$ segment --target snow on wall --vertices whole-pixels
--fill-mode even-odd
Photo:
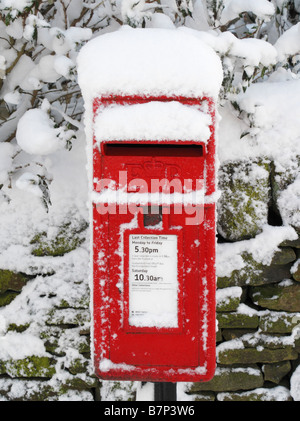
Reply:
[[[54,178],[50,187],[52,207],[47,215],[40,202],[41,190],[36,186],[37,180],[22,170],[19,179],[13,178],[12,183],[18,189],[12,194],[10,204],[4,201],[0,203],[1,221],[0,268],[24,272],[36,277],[22,289],[21,294],[9,305],[0,308],[0,358],[22,358],[32,355],[49,356],[40,337],[41,324],[45,323],[47,312],[67,296],[74,302],[86,293],[88,248],[86,243],[74,251],[58,258],[31,256],[30,238],[33,232],[45,230],[48,236],[54,238],[67,213],[75,218],[80,215],[87,219],[86,210],[87,194],[83,138],[78,137],[72,152],[61,150],[63,140],[44,111],[40,109],[29,112],[20,121],[19,132],[23,124],[22,133],[16,137],[25,154],[16,164],[27,163],[27,154],[42,154],[41,162]],[[193,17],[186,16],[187,26],[196,27],[197,31],[182,27],[176,30],[171,18],[164,14],[143,11],[146,2],[140,2],[139,17],[153,15],[147,26],[161,26],[174,29],[133,29],[125,27],[119,31],[96,38],[82,50],[79,60],[80,81],[86,98],[90,101],[95,94],[172,94],[197,96],[204,94],[216,95],[222,79],[220,62],[212,50],[224,58],[224,62],[231,70],[236,62],[248,72],[260,63],[267,67],[300,52],[299,23],[286,30],[274,45],[261,39],[247,38],[240,39],[229,32],[208,31],[207,10],[203,2],[197,0],[194,4]],[[229,100],[218,109],[222,119],[219,126],[219,157],[221,165],[227,162],[264,157],[273,161],[277,170],[284,172],[299,155],[299,74],[280,67],[243,92],[240,69],[235,67],[234,73],[237,80],[236,89],[241,91],[240,95],[228,97],[235,100],[239,110],[234,110]],[[20,105],[15,116],[17,120],[30,105],[18,90],[40,89],[43,83],[54,81],[66,75],[74,64],[74,49],[78,40],[88,40],[92,35],[91,30],[80,28],[50,28],[29,16],[24,27],[21,19],[14,20],[7,28],[7,34],[20,41],[24,32],[24,37],[30,40],[37,22],[40,43],[49,51],[37,64],[27,55],[23,55],[14,70],[7,77],[2,93],[8,104]],[[299,175],[293,183],[281,192],[278,202],[284,226],[280,227],[264,226],[261,234],[250,240],[220,244],[218,248],[218,275],[226,276],[244,267],[243,252],[252,253],[258,261],[268,264],[284,240],[294,240],[298,237],[290,224],[299,225]],[[268,18],[274,13],[273,3],[282,8],[283,1],[225,0],[225,7],[220,15],[222,25],[245,10],[250,10],[261,19]],[[236,317],[247,315],[268,319],[263,326],[268,327],[282,318],[289,329],[299,322],[299,313],[279,311],[257,311],[241,303],[234,313]],[[281,386],[268,389],[256,388],[253,392],[261,393],[265,400],[300,399],[300,375],[298,366],[290,379],[290,392]],[[1,378],[0,386],[2,391],[10,390],[10,398],[28,397],[37,386],[35,381]],[[8,181],[16,145],[4,142],[0,147],[0,185]],[[50,384],[60,384],[67,375],[62,366],[69,368],[75,351],[62,336],[59,349],[67,350],[66,356],[57,358],[57,372]],[[217,298],[225,305],[231,298],[242,298],[241,287],[229,287],[219,290]],[[0,56],[0,75],[16,56],[5,47]],[[25,0],[2,1],[1,10],[12,5],[21,11],[32,2]],[[23,333],[6,331],[10,323],[31,323],[30,328]],[[130,8],[135,2],[125,0],[122,4],[122,17],[134,18],[135,14]],[[257,368],[234,369],[259,378],[261,371]],[[117,395],[112,393],[107,382],[103,388],[103,398],[109,400]],[[227,349],[246,349],[241,340],[227,344]],[[141,76],[137,89],[128,83],[127,76]],[[230,367],[217,368],[216,376],[235,372]],[[195,396],[182,393],[178,397],[182,400],[193,400]],[[87,105],[86,122],[90,124],[91,110]],[[161,0],[163,5],[171,9],[174,2]],[[294,285],[290,278],[277,287]],[[76,0],[69,8],[76,17]],[[217,400],[225,400],[228,394],[218,393]],[[68,399],[75,399],[77,391],[69,392]],[[157,44],[162,46],[163,54],[157,56]],[[155,44],[151,45],[149,34],[154,34]],[[193,54],[194,48],[200,48],[203,54]],[[240,398],[247,399],[251,392],[245,392]],[[294,2],[296,12],[300,10],[298,0]],[[256,342],[257,351],[262,352],[263,347]],[[122,70],[124,77],[113,80]],[[65,312],[72,318],[74,314],[69,309]],[[179,54],[182,59],[179,66],[176,58]],[[142,138],[143,126],[139,126],[139,133]],[[299,265],[293,265],[293,276]],[[295,164],[292,171],[297,172],[299,167]],[[78,341],[79,331],[72,338]],[[124,393],[121,399],[128,399],[128,394]],[[199,20],[205,32],[199,30]],[[273,296],[271,301],[276,302],[278,296]],[[106,131],[104,136],[115,136]],[[64,55],[70,53],[72,60]],[[277,38],[273,29],[272,38]],[[78,398],[84,400],[82,393]]]

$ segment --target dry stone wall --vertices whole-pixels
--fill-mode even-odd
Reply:
[[[187,388],[187,392],[197,400],[255,401],[299,400],[299,392],[296,385],[299,380],[297,373],[300,340],[299,332],[300,310],[299,254],[300,249],[299,226],[295,224],[291,225],[297,234],[293,239],[274,242],[271,258],[267,264],[261,258],[267,247],[259,239],[272,243],[272,235],[287,228],[283,223],[285,215],[281,215],[278,199],[295,177],[284,174],[275,174],[272,162],[264,161],[250,160],[229,163],[220,167],[219,176],[219,186],[223,193],[218,205],[219,220],[218,218],[219,249],[227,249],[226,257],[233,260],[239,257],[242,263],[227,274],[222,276],[222,267],[218,267],[217,292],[217,318],[218,322],[217,345],[217,367],[215,376],[209,383],[196,383]],[[300,211],[292,208],[289,217],[292,222]],[[252,247],[244,247],[251,242]],[[263,235],[267,231],[269,235]]]
[[[222,193],[218,206],[218,261],[217,318],[218,324],[217,339],[217,366],[214,378],[206,383],[181,384],[179,398],[194,401],[288,401],[299,400],[300,306],[300,226],[285,223],[288,205],[280,202],[281,195],[293,181],[293,177],[286,174],[274,174],[273,162],[262,160],[229,162],[219,169],[219,187]],[[87,264],[84,270],[78,270],[77,266],[88,260],[89,240],[86,220],[75,225],[69,221],[58,228],[55,236],[50,237],[48,232],[37,232],[30,241],[30,252],[33,260],[32,266],[19,274],[4,268],[0,270],[0,308],[8,314],[18,308],[20,322],[11,322],[6,328],[6,337],[22,339],[26,351],[23,356],[1,353],[0,368],[0,400],[32,400],[36,401],[59,400],[136,400],[137,382],[101,382],[94,376],[91,365],[90,332],[90,296]],[[29,301],[38,299],[40,304],[36,313],[40,317],[22,317],[22,312]],[[38,339],[37,348],[27,350],[26,341],[34,344],[32,338]],[[288,217],[293,223],[297,209],[289,209]],[[269,260],[262,258],[267,249]],[[229,267],[225,268],[224,255]]]

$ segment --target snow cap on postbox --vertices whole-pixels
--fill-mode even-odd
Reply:
[[[212,48],[195,36],[182,30],[177,29],[139,28],[134,29],[126,26],[117,31],[101,35],[88,42],[81,50],[77,58],[78,68],[78,79],[85,101],[89,101],[98,96],[122,95],[165,96],[207,97],[217,98],[223,77],[222,66],[219,58]]]

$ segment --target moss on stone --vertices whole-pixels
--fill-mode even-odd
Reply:
[[[4,361],[1,361],[0,359],[0,375],[6,374],[6,371]]]
[[[244,268],[237,270],[233,270],[230,276],[224,277],[218,277],[217,284],[219,288],[223,288],[231,286],[257,286],[277,282],[290,277],[290,272],[292,265],[292,253],[286,251],[283,249],[277,253],[270,265],[264,265],[261,263],[256,261],[250,253],[246,252],[242,253],[241,256],[244,262]],[[285,264],[277,264],[277,262],[285,262]]]
[[[130,381],[110,381],[108,382],[103,382],[101,386],[101,396],[103,400],[109,399],[110,401],[113,398],[114,401],[134,401],[136,398],[136,390],[134,384],[134,382]]]
[[[235,312],[231,313],[217,313],[217,317],[219,328],[223,328],[221,329],[228,328],[243,328],[241,329],[257,328],[259,323],[259,319],[258,315],[254,314],[246,314]]]
[[[269,311],[264,313],[260,315],[259,327],[262,332],[275,333],[284,334],[291,333],[294,327],[300,323],[300,313],[290,313],[278,311]]]
[[[237,310],[238,307],[240,303],[240,297],[236,296],[229,296],[225,298],[227,299],[221,300],[217,300],[217,304],[216,309],[217,312],[231,312]]]
[[[279,310],[293,312],[300,312],[300,284],[296,282],[289,281],[277,284],[261,286],[253,287],[251,288],[250,293],[252,300],[255,304],[267,309],[274,310]]]
[[[55,374],[55,370],[54,361],[48,357],[29,356],[23,359],[13,360],[4,361],[5,373],[14,378],[51,378]]]
[[[217,332],[216,333],[216,342],[221,342],[223,338],[222,335],[222,331],[218,328]]]
[[[227,329],[222,329],[222,334],[225,341],[227,341],[239,338],[247,334],[256,332],[256,329],[254,328],[225,328]]]
[[[63,333],[61,329],[57,327],[50,327],[44,326],[41,332],[40,333],[40,338],[43,340],[46,351],[56,356],[64,356],[65,352],[64,351],[60,350],[59,344],[59,340],[61,336]]]
[[[50,310],[46,322],[46,326],[58,326],[65,327],[63,326],[74,327],[81,326],[85,324],[90,322],[90,311],[83,309],[72,309],[74,308],[58,309],[55,308]]]
[[[193,383],[188,386],[187,393],[192,394],[203,391],[212,391],[216,392],[225,391],[231,391],[252,389],[263,385],[263,375],[259,369],[256,365],[252,365],[246,368],[242,366],[238,367],[226,367],[218,368],[213,379],[207,382],[199,382]]]
[[[262,226],[267,223],[268,213],[268,206],[270,199],[270,187],[269,183],[270,163],[266,160],[258,159],[260,160],[252,160],[231,162],[222,166],[219,172],[219,189],[223,192],[218,204],[218,230],[224,239],[235,241],[252,238],[262,230]]]
[[[79,247],[81,243],[85,240],[83,232],[87,227],[86,221],[82,221],[79,225],[74,227],[71,222],[64,224],[58,231],[57,235],[53,238],[48,238],[47,233],[43,232],[36,234],[31,241],[32,246],[33,244],[32,254],[35,256],[61,256]]]
[[[79,344],[78,345],[78,349],[79,353],[83,355],[90,354],[90,340],[86,337],[81,337],[81,340]]]
[[[19,292],[28,281],[28,280],[33,278],[22,273],[18,273],[8,270],[0,269],[0,295],[8,290]]]
[[[297,249],[300,248],[300,238],[299,238],[295,240],[287,240],[283,241],[280,245],[282,247],[292,247]]]
[[[89,365],[89,361],[83,358],[76,358],[69,364],[68,369],[70,372],[70,373],[74,375],[82,373],[86,373]]]
[[[68,300],[68,297],[62,300],[61,301],[57,307],[61,309],[68,308],[73,307],[71,308],[82,309],[87,309],[89,308],[90,300],[89,291],[87,286],[86,294],[79,297],[74,303],[74,299],[72,299]]]
[[[255,348],[230,348],[225,347],[218,352],[218,363],[226,365],[239,364],[243,364],[247,365],[255,363],[272,363],[289,360],[294,360],[298,358],[298,353],[294,349],[286,347],[278,349],[269,349],[261,347]]]
[[[96,386],[95,382],[85,382],[79,380],[77,384],[73,383],[75,387],[69,387],[62,383],[58,384],[54,382],[53,386],[47,379],[12,379],[7,377],[1,379],[0,390],[0,395],[2,399],[8,401],[39,401],[43,402],[48,401],[60,401],[69,400],[75,396],[78,401],[88,400],[92,401],[93,399],[91,388],[97,387]]]
[[[86,358],[89,358],[90,352],[90,346],[89,333],[82,335],[78,327],[65,329],[63,325],[62,327],[56,326],[44,326],[40,334],[40,338],[43,340],[46,351],[56,356],[60,356],[61,357],[66,355],[66,349],[71,348],[77,351]]]
[[[252,334],[247,334],[239,338],[220,344],[217,348],[217,359],[220,364],[230,365],[235,364],[271,363],[297,359],[298,355],[295,349],[295,340],[293,336],[288,337],[286,336],[271,334],[259,334],[256,332]]]
[[[279,247],[279,250],[275,251],[271,263],[271,265],[284,265],[293,262],[296,258],[296,254],[292,247]]]
[[[83,376],[79,374],[78,376],[74,375],[67,378],[64,385],[62,385],[61,389],[61,393],[66,393],[69,389],[76,390],[88,390],[94,388],[96,388],[98,384],[98,379],[95,377],[87,376],[81,377]]]
[[[0,294],[0,307],[3,307],[10,304],[15,298],[15,297],[19,295],[19,293],[17,292],[9,291],[4,292],[6,293]]]
[[[30,325],[29,323],[22,325],[18,325],[14,323],[10,323],[12,324],[8,324],[10,325],[8,326],[7,331],[12,331],[16,332],[21,333],[28,329],[28,328]]]
[[[269,381],[273,383],[277,384],[289,373],[291,369],[291,365],[290,361],[282,361],[284,362],[280,362],[271,364],[266,364],[263,366],[263,370],[264,376],[265,381]]]

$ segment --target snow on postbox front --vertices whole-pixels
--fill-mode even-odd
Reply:
[[[214,52],[195,37],[176,30],[127,29],[97,37],[81,50],[78,61],[79,79],[85,102],[85,120],[88,145],[87,151],[90,173],[92,212],[93,256],[92,294],[93,298],[93,345],[95,373],[103,379],[164,381],[207,381],[213,376],[215,368],[215,205],[215,102],[222,78],[221,66]],[[180,58],[176,57],[175,45],[181,53]]]

